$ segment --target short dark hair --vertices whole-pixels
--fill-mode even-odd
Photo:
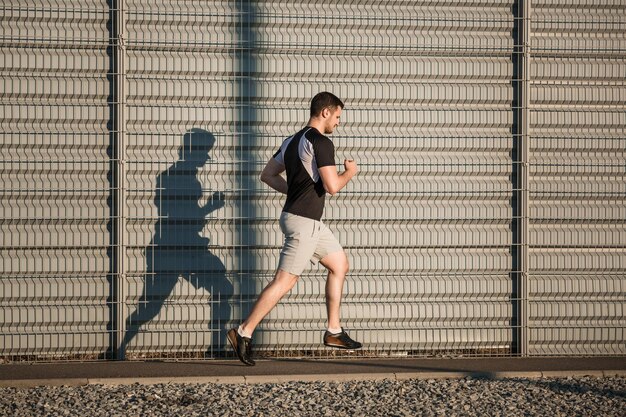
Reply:
[[[310,116],[313,117],[320,115],[322,111],[326,108],[330,108],[334,109],[338,107],[344,108],[344,104],[338,97],[331,93],[327,92],[321,92],[316,94],[311,101]]]

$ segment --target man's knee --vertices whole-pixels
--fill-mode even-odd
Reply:
[[[299,276],[290,273],[281,269],[276,272],[276,274],[273,281],[282,287],[286,287],[291,288],[295,285],[299,277]]]
[[[350,267],[348,259],[344,255],[344,259],[342,263],[340,264],[339,271],[342,275],[346,275],[349,271]]]
[[[341,275],[346,275],[348,272],[350,267],[348,259],[344,251],[329,255],[321,261],[322,263],[331,273]]]

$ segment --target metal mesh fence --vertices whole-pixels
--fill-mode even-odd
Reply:
[[[4,2],[0,7],[1,71],[0,94],[0,176],[2,184],[0,210],[1,261],[0,266],[0,351],[3,358],[106,358],[110,345],[109,312],[110,262],[109,258],[110,242],[107,227],[110,221],[110,210],[107,201],[111,192],[108,179],[109,115],[107,74],[109,70],[107,21],[109,8],[105,2],[89,1],[78,9],[65,2]]]
[[[530,106],[529,231],[529,352],[533,354],[612,354],[624,352],[625,275],[626,217],[625,183],[626,139],[626,90],[625,85],[626,19],[624,2],[577,2],[562,4],[546,1],[534,1],[531,28],[532,59],[530,93]]]
[[[62,1],[2,6],[1,132],[2,162],[0,309],[2,359],[222,357],[225,351],[225,331],[239,323],[275,272],[282,240],[277,221],[284,199],[257,180],[263,167],[285,138],[305,125],[310,97],[322,90],[332,91],[346,102],[342,125],[332,137],[339,161],[354,157],[361,170],[345,190],[327,200],[324,219],[343,245],[351,262],[342,308],[343,325],[366,346],[355,356],[418,355],[523,355],[624,354],[626,245],[625,140],[626,6],[619,2],[509,1],[466,2],[346,1],[323,6],[316,2],[90,1],[77,6]],[[254,345],[261,356],[337,356],[320,343],[326,322],[323,268],[313,265],[257,329]]]

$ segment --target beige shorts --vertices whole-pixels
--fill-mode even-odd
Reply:
[[[315,220],[285,212],[282,212],[279,223],[282,231],[285,236],[284,244],[280,254],[280,258],[278,268],[295,275],[300,276],[310,261],[314,265],[329,254],[342,251],[344,250],[329,228],[320,221]]]

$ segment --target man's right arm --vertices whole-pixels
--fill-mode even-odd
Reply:
[[[261,181],[280,193],[287,194],[287,188],[288,188],[286,180],[280,174],[285,171],[285,166],[279,163],[275,158],[271,158],[266,165],[262,172],[260,177]]]
[[[334,195],[347,185],[348,182],[355,176],[358,171],[358,168],[356,162],[352,160],[345,160],[344,163],[345,171],[339,174],[338,174],[335,165],[317,168],[325,189],[329,194]]]

